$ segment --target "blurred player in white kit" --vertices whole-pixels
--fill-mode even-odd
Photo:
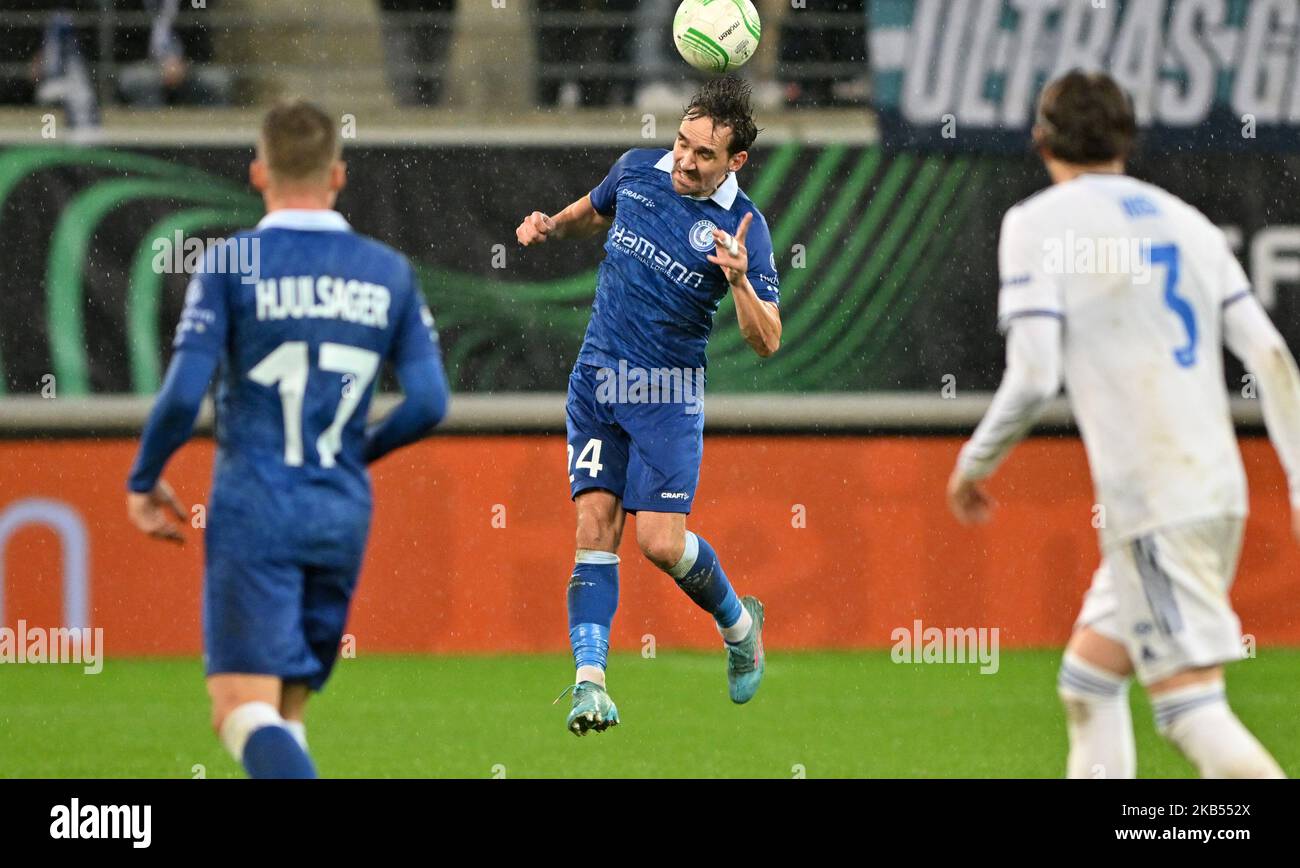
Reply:
[[[1195,209],[1161,189],[1123,174],[1137,128],[1130,100],[1112,78],[1074,71],[1044,88],[1033,138],[1054,185],[1007,211],[1001,233],[999,320],[1007,339],[1007,367],[997,395],[957,462],[947,490],[952,511],[966,524],[987,521],[992,504],[980,485],[1025,434],[1064,381],[1087,453],[1099,506],[1102,563],[1086,596],[1060,668],[1058,688],[1068,716],[1070,778],[1132,778],[1137,770],[1127,680],[1134,674],[1150,695],[1158,729],[1206,778],[1283,778],[1277,762],[1230,710],[1224,690],[1224,664],[1243,657],[1241,627],[1229,600],[1247,512],[1246,480],[1230,414],[1221,347],[1226,345],[1257,379],[1267,428],[1288,478],[1293,528],[1300,535],[1300,379],[1294,358],[1253,293],[1222,231]]]

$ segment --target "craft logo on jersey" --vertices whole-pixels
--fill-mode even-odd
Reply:
[[[713,235],[716,226],[712,221],[706,219],[698,221],[692,227],[688,236],[692,247],[698,251],[707,252],[715,246]]]
[[[617,196],[621,197],[625,197],[633,200],[639,202],[649,208],[655,208],[655,202],[647,196],[629,188],[619,188]]]

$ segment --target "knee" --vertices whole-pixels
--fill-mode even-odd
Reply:
[[[220,737],[223,726],[234,710],[245,703],[241,698],[229,693],[216,694],[211,695],[211,725],[214,732]]]
[[[614,521],[597,515],[590,514],[584,515],[580,513],[576,532],[575,547],[580,550],[617,551],[618,543],[616,529]]]
[[[214,701],[213,719],[215,731],[223,745],[236,761],[242,761],[244,747],[254,731],[266,726],[284,726],[284,721],[278,709],[269,702],[255,700],[243,702],[227,707],[220,714]]]
[[[1285,776],[1275,760],[1234,714],[1227,702],[1222,682],[1195,682],[1189,686],[1153,695],[1152,702],[1157,728],[1161,735],[1184,754],[1205,778],[1280,778]]]
[[[207,685],[211,704],[211,725],[219,736],[223,728],[229,725],[230,718],[242,709],[246,709],[250,706],[266,706],[278,712],[281,690],[278,680],[271,676],[219,675],[210,678]]]
[[[684,545],[684,538],[669,528],[638,531],[638,543],[644,556],[661,570],[669,571],[676,565],[683,555]]]
[[[1068,651],[1064,656],[1058,671],[1057,692],[1070,722],[1076,724],[1086,723],[1093,707],[1101,703],[1127,703],[1129,680],[1127,675],[1110,671],[1090,663]]]

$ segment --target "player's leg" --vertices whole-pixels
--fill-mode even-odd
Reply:
[[[1129,779],[1136,775],[1136,755],[1129,697],[1130,677],[1133,671],[1126,646],[1115,637],[1117,608],[1108,568],[1104,562],[1089,591],[1075,631],[1066,647],[1058,677],[1058,693],[1066,712],[1069,747],[1067,777],[1077,779]]]
[[[254,777],[316,777],[314,764],[281,715],[283,680],[297,680],[315,671],[316,665],[300,634],[304,573],[299,566],[272,557],[276,547],[265,529],[235,518],[252,510],[239,511],[215,494],[205,546],[204,610],[203,627],[208,687],[212,702],[214,727],[228,751]]]
[[[1284,773],[1271,755],[1235,715],[1226,699],[1223,666],[1211,666],[1185,670],[1147,687],[1160,733],[1183,753],[1204,778],[1285,778]]]
[[[670,575],[681,590],[698,606],[711,614],[726,642],[737,642],[749,635],[752,619],[741,603],[724,571],[715,551],[706,539],[686,529],[686,516],[681,513],[664,513],[641,510],[636,515],[637,542],[645,557],[657,567]]]
[[[763,607],[756,597],[739,598],[724,571],[716,553],[706,539],[686,529],[684,514],[642,511],[636,513],[637,540],[643,554],[653,563],[668,574],[690,599],[712,616],[728,650],[728,680],[730,697],[734,702],[743,703],[752,698],[761,682],[765,666],[762,642]]]
[[[321,538],[316,541],[317,562],[304,567],[300,633],[312,659],[296,678],[286,678],[282,693],[281,710],[288,727],[304,750],[308,750],[305,716],[306,707],[311,695],[322,690],[336,663],[362,564],[369,527],[369,510],[354,508],[351,522],[345,519],[332,527],[322,527]]]
[[[630,434],[625,507],[636,515],[637,542],[644,556],[658,568],[668,573],[685,594],[714,617],[727,642],[736,642],[746,638],[753,623],[750,614],[741,604],[709,541],[686,529],[686,516],[690,513],[698,484],[703,450],[703,414],[694,404],[664,403],[660,404],[633,404],[620,408],[618,419]]]
[[[610,491],[589,488],[576,495],[577,526],[575,562],[567,590],[570,641],[576,670],[570,711],[565,725],[579,737],[590,730],[600,732],[619,723],[618,709],[606,691],[606,672],[610,630],[618,601],[619,582],[617,549],[620,543],[626,514],[619,498]]]
[[[316,778],[316,772],[312,761],[293,735],[280,712],[281,684],[279,677],[263,674],[223,673],[210,675],[206,681],[212,704],[212,721],[214,729],[230,754],[241,763],[252,778]]]
[[[1238,518],[1225,518],[1165,528],[1127,542],[1123,547],[1126,581],[1120,584],[1121,596],[1128,595],[1123,606],[1134,614],[1128,645],[1139,678],[1150,695],[1159,732],[1185,755],[1205,778],[1273,778],[1285,776],[1274,759],[1233,713],[1226,699],[1222,664],[1242,658],[1242,638],[1239,620],[1231,608],[1229,594],[1241,549],[1243,522]]]
[[[619,597],[618,554],[626,515],[621,500],[626,480],[627,435],[613,419],[613,407],[599,399],[597,369],[578,363],[571,374],[566,410],[570,491],[576,511],[575,557],[566,592],[569,633],[575,668],[572,702],[566,726],[578,736],[592,730],[599,732],[619,722],[617,709],[606,691],[606,669],[611,628]]]
[[[632,405],[622,408],[618,419],[630,433],[625,509],[636,514],[637,543],[648,560],[667,573],[689,598],[713,617],[727,647],[729,692],[733,702],[742,703],[752,698],[761,681],[765,664],[762,645],[763,605],[754,597],[739,598],[709,541],[685,528],[698,484],[703,448],[703,414],[697,402]]]
[[[575,565],[569,581],[567,596],[570,636],[576,668],[575,684],[587,681],[604,686],[610,628],[617,607],[619,590],[617,551],[620,545],[626,517],[619,498],[605,489],[586,489],[575,497],[577,520]]]

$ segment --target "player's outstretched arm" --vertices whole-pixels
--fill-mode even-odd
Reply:
[[[399,367],[396,372],[404,396],[402,402],[386,417],[367,431],[364,458],[368,464],[401,447],[418,440],[430,431],[445,417],[449,401],[449,388],[443,367],[437,355],[428,355],[413,360]]]
[[[1007,339],[1007,367],[997,393],[972,437],[962,449],[948,486],[949,506],[962,523],[982,523],[989,518],[992,503],[978,483],[991,475],[1010,451],[1030,430],[1045,407],[1058,393],[1061,380],[1061,321],[1055,316],[1026,316],[1012,320]]]
[[[729,283],[736,309],[738,323],[742,336],[757,355],[764,358],[771,356],[779,349],[782,329],[778,305],[758,298],[748,276],[749,262],[746,240],[753,220],[753,211],[743,216],[734,237],[720,229],[714,229],[715,253],[707,256],[707,260],[721,267]]]
[[[1290,350],[1255,296],[1245,292],[1240,297],[1230,300],[1224,310],[1224,342],[1256,378],[1266,427],[1288,479],[1292,512],[1293,533],[1300,541],[1300,371]]]
[[[187,519],[185,512],[169,486],[160,477],[167,460],[189,439],[204,396],[218,365],[217,356],[204,352],[180,350],[173,356],[162,387],[143,432],[140,447],[128,481],[127,509],[129,518],[138,529],[158,538],[184,543],[179,527],[169,519],[168,510],[180,521]]]
[[[537,210],[525,218],[516,231],[517,239],[521,245],[526,246],[545,242],[549,239],[584,238],[597,235],[607,230],[613,220],[597,212],[587,194],[552,217]]]
[[[745,277],[740,285],[732,284],[732,294],[737,313],[737,318],[741,333],[746,342],[757,355],[763,358],[771,357],[780,347],[782,326],[779,310],[776,304],[758,298],[749,279]]]

